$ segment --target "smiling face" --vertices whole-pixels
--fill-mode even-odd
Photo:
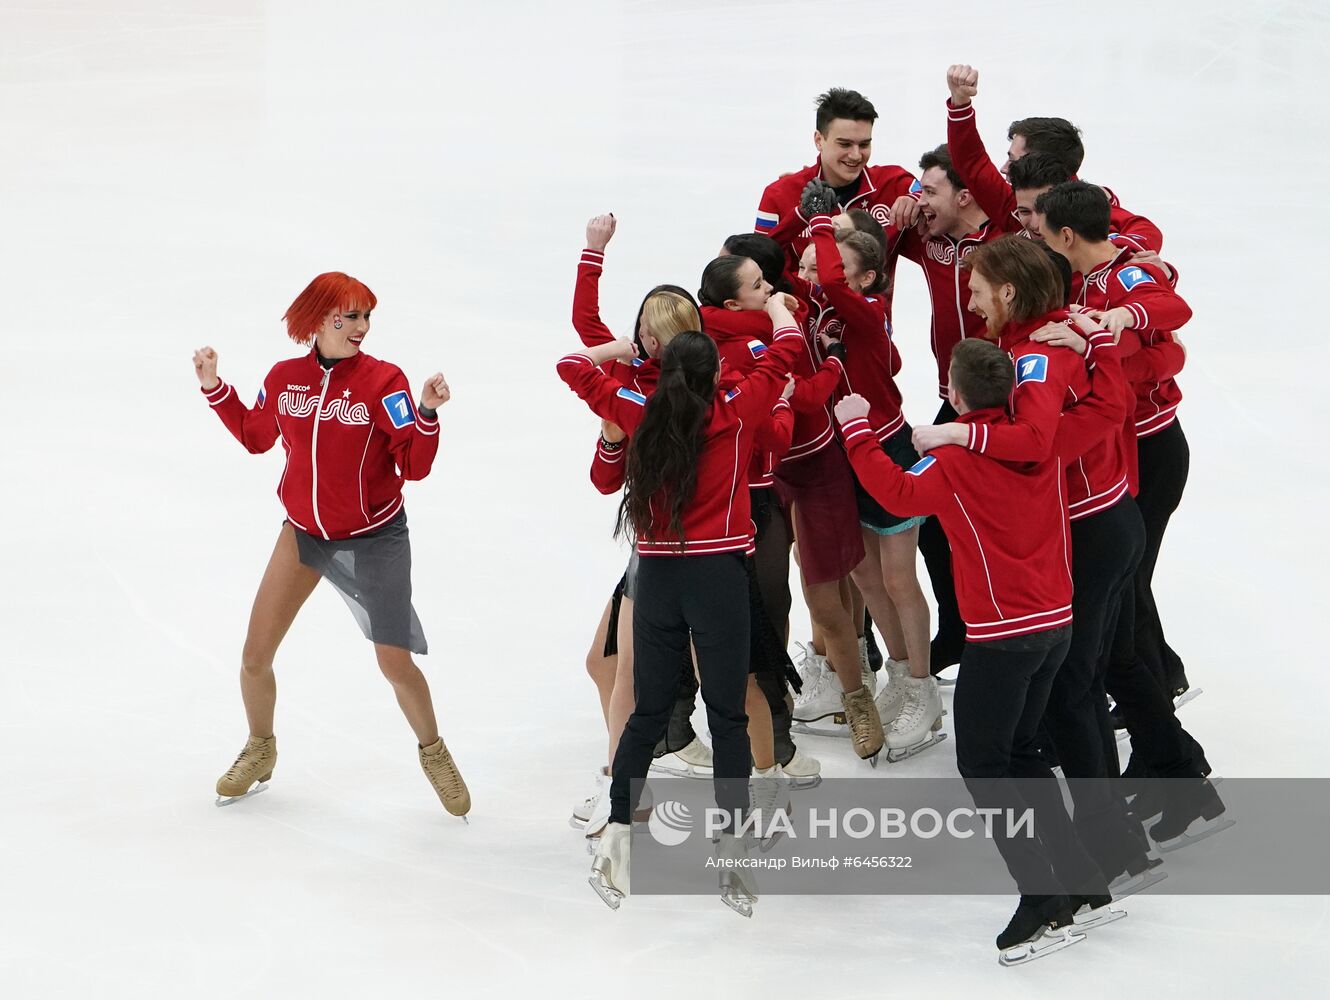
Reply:
[[[863,292],[876,280],[877,272],[872,270],[865,270],[858,255],[852,247],[842,242],[838,247],[842,260],[846,284],[852,289],[859,292]]]
[[[1001,173],[1006,176],[1011,163],[1018,160],[1028,152],[1025,136],[1017,134],[1011,138],[1006,160],[1001,169]]]
[[[826,127],[826,132],[814,132],[815,145],[819,152],[822,175],[826,181],[834,187],[841,187],[849,184],[858,178],[869,158],[871,150],[873,122],[837,118],[831,120]]]
[[[362,342],[370,327],[370,310],[351,307],[327,314],[316,335],[316,346],[319,354],[326,359],[340,359],[353,357],[360,352]]]
[[[925,170],[921,178],[919,205],[929,237],[938,237],[949,234],[965,235],[954,231],[967,229],[961,217],[962,204],[960,194],[953,185],[942,167],[934,166]]]
[[[760,268],[753,260],[745,258],[736,273],[738,283],[733,297],[725,301],[726,308],[738,310],[760,310],[764,308],[773,288],[764,278]]]
[[[970,299],[968,305],[968,310],[984,319],[989,339],[996,339],[1010,317],[1009,306],[1015,290],[1010,284],[996,286],[977,270],[971,270],[969,276]]]
[[[798,272],[798,276],[809,283],[815,285],[819,284],[818,272],[816,262],[816,244],[810,243],[805,249],[800,258]]]

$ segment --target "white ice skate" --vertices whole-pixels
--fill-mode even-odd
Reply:
[[[1199,687],[1190,687],[1188,690],[1177,696],[1174,700],[1174,708],[1175,712],[1179,709],[1203,694],[1203,689]]]
[[[788,781],[791,789],[810,788],[821,783],[821,768],[820,761],[796,747],[794,756],[782,768],[784,775]]]
[[[585,829],[602,799],[608,800],[608,795],[610,780],[607,770],[602,768],[595,776],[595,791],[573,808],[569,824],[576,829]]]
[[[592,872],[587,881],[610,909],[617,910],[622,900],[630,891],[630,861],[631,827],[625,824],[612,823],[607,825],[596,847],[592,862]]]
[[[609,823],[610,809],[610,789],[611,779],[609,775],[602,774],[601,778],[603,785],[599,794],[583,827],[584,836],[588,839],[588,851],[592,851],[594,847],[590,840],[601,836]]]
[[[769,851],[780,838],[780,830],[772,832],[773,818],[777,812],[788,811],[790,799],[790,785],[780,764],[776,764],[765,771],[754,769],[750,781],[750,812],[755,816],[759,850],[763,852]]]
[[[677,751],[665,754],[653,760],[650,766],[651,771],[682,777],[711,780],[714,768],[712,750],[695,737],[687,746]]]
[[[874,701],[884,729],[890,726],[899,715],[905,701],[905,690],[904,681],[909,675],[909,661],[898,661],[888,658],[884,664],[885,684],[880,689]]]
[[[741,915],[751,918],[758,895],[758,889],[750,868],[738,866],[751,854],[749,841],[729,833],[722,833],[716,843],[716,857],[718,862],[721,899],[729,907]],[[726,868],[727,863],[736,865]]]
[[[811,654],[808,673],[803,676],[803,689],[794,702],[792,731],[809,735],[830,736],[849,736],[842,699],[843,689],[837,676],[825,659],[815,654]]]
[[[869,689],[871,695],[875,695],[878,684],[877,674],[872,669],[868,658],[866,637],[860,636],[858,640],[859,659],[863,684]]]
[[[906,676],[903,682],[905,693],[904,705],[886,733],[887,759],[893,763],[903,761],[946,739],[948,735],[942,731],[942,717],[945,712],[933,677],[917,678]]]

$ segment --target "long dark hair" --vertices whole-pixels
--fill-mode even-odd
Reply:
[[[683,544],[683,513],[696,489],[697,467],[704,436],[706,418],[715,395],[719,356],[714,342],[703,333],[688,331],[675,337],[661,355],[661,369],[657,387],[646,403],[643,420],[629,441],[624,492],[615,533],[619,537],[633,530],[642,539],[653,540],[659,532],[652,513],[653,502],[667,504],[669,533]]]
[[[704,269],[698,294],[698,300],[702,305],[717,308],[724,308],[727,300],[735,298],[740,287],[739,269],[751,259],[733,253],[713,259]]]
[[[772,238],[763,234],[750,232],[732,235],[725,240],[723,245],[728,254],[751,258],[760,268],[764,278],[772,287],[774,291],[783,292],[792,291],[786,276],[787,257],[786,251]]]

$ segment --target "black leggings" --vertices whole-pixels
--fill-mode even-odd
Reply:
[[[926,565],[937,607],[937,630],[931,645],[931,669],[934,674],[959,661],[965,646],[965,629],[958,607],[952,570],[950,546],[937,516],[929,516],[920,527],[918,546]],[[948,402],[943,401],[933,424],[949,423],[957,420],[957,414]]]
[[[1019,815],[1027,807],[1034,810],[1036,839],[1008,836],[1006,822],[993,823],[994,839],[1022,895],[1060,892],[1103,893],[1105,879],[1085,850],[1066,811],[1058,781],[1036,750],[1036,735],[1054,679],[1070,645],[1071,628],[1065,627],[1051,631],[997,642],[967,643],[964,649],[953,704],[958,769],[978,807],[1012,810]]]
[[[1141,563],[1134,580],[1135,605],[1135,641],[1139,655],[1167,693],[1189,686],[1182,661],[1166,641],[1152,589],[1152,581],[1163,537],[1171,516],[1180,503],[1188,477],[1190,456],[1188,443],[1180,423],[1175,420],[1168,428],[1138,440],[1139,490],[1137,501],[1145,525],[1146,543]]]
[[[784,766],[792,759],[796,748],[790,732],[792,722],[791,703],[787,698],[789,676],[797,677],[786,651],[786,632],[792,601],[789,584],[791,538],[784,511],[773,488],[750,489],[752,517],[756,530],[756,552],[749,565],[755,580],[756,599],[753,603],[751,652],[753,673],[759,688],[767,700],[772,720],[775,760]]]
[[[611,822],[628,824],[650,765],[653,749],[667,729],[677,690],[679,663],[688,650],[690,634],[696,651],[703,698],[713,741],[716,804],[731,815],[747,808],[751,762],[745,706],[749,659],[750,617],[748,575],[742,553],[698,556],[649,556],[641,559],[634,610],[634,674],[635,706],[623,732],[612,763]]]
[[[1132,498],[1126,495],[1112,507],[1071,523],[1073,570],[1073,634],[1068,652],[1051,688],[1044,720],[1066,779],[1106,779],[1117,774],[1116,741],[1108,713],[1105,686],[1108,656],[1124,591],[1129,588],[1144,544],[1144,531]],[[1105,875],[1112,879],[1143,851],[1135,836],[1140,825],[1128,819],[1124,800],[1107,780],[1071,780],[1076,830]]]

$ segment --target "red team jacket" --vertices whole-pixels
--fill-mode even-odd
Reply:
[[[1172,332],[1188,322],[1192,315],[1190,307],[1173,289],[1167,275],[1152,265],[1134,263],[1128,249],[1122,249],[1114,258],[1084,277],[1077,296],[1079,303],[1091,309],[1104,310],[1125,306],[1134,317],[1122,338],[1123,371],[1134,392],[1134,411],[1132,421],[1137,438],[1158,433],[1174,422],[1182,394],[1174,378],[1183,367],[1185,353],[1173,339]]]
[[[1035,464],[1017,465],[996,461],[952,445],[933,450],[906,472],[884,455],[868,422],[857,418],[841,428],[858,481],[884,507],[901,516],[937,514],[949,540],[959,608],[966,625],[966,641],[983,642],[1054,629],[1072,622],[1072,586],[1068,521],[1061,464],[1056,457]],[[957,419],[974,430],[1005,426],[1010,418],[999,409],[966,412]]]
[[[705,440],[699,457],[695,493],[684,513],[683,531],[686,550],[670,533],[666,514],[656,512],[658,498],[653,498],[654,538],[638,537],[637,548],[641,556],[705,555],[729,552],[753,553],[753,529],[746,475],[759,426],[770,420],[786,381],[786,376],[803,340],[798,328],[790,327],[777,330],[769,349],[749,376],[729,390],[718,389],[706,421]],[[557,361],[558,375],[603,419],[611,420],[631,435],[639,427],[647,399],[596,368],[583,354],[571,354]]]
[[[1011,355],[1016,370],[1010,406],[1012,423],[971,422],[967,448],[990,457],[1009,462],[1043,462],[1056,453],[1065,466],[1070,520],[1077,520],[1111,507],[1129,490],[1128,455],[1123,438],[1127,391],[1118,352],[1107,332],[1093,336],[1084,360],[1069,348],[1037,344],[1028,338],[1046,323],[1064,321],[1068,314],[1060,310],[1020,323],[1009,323],[1000,335],[999,345]]]
[[[232,386],[223,381],[204,394],[216,414],[245,448],[253,454],[267,452],[280,437],[286,453],[286,464],[277,493],[291,523],[301,531],[326,539],[349,539],[386,526],[403,508],[402,481],[422,479],[429,473],[438,448],[438,421],[416,413],[407,379],[397,366],[361,353],[324,370],[313,350],[307,355],[277,363],[268,374],[253,409],[241,403]]]
[[[881,296],[865,296],[850,288],[845,280],[843,263],[830,216],[815,216],[808,225],[814,242],[821,291],[836,313],[842,324],[839,334],[846,348],[845,371],[842,385],[835,394],[836,399],[856,392],[868,399],[871,408],[870,419],[880,442],[886,440],[903,427],[905,420],[901,409],[902,399],[893,377],[901,368],[900,356],[888,333],[886,305]]]
[[[1008,232],[1021,232],[1023,228],[1013,215],[1017,207],[1014,193],[1008,182],[989,158],[977,128],[973,103],[957,109],[948,98],[947,148],[955,170],[991,221]],[[1149,220],[1122,209],[1110,191],[1110,226],[1115,240],[1136,250],[1161,251],[1163,237],[1159,229]]]
[[[812,178],[820,176],[820,162],[774,181],[765,188],[759,203],[754,231],[770,236],[788,250],[793,269],[797,269],[799,258],[812,239],[807,220],[802,215],[800,204],[803,189]],[[915,193],[919,190],[917,179],[902,167],[893,165],[870,166],[862,169],[859,191],[841,207],[846,211],[857,208],[866,210],[884,227],[888,224],[891,206],[899,196]],[[891,255],[885,265],[890,285],[894,270],[895,257]],[[890,313],[890,290],[886,295],[887,312]]]

